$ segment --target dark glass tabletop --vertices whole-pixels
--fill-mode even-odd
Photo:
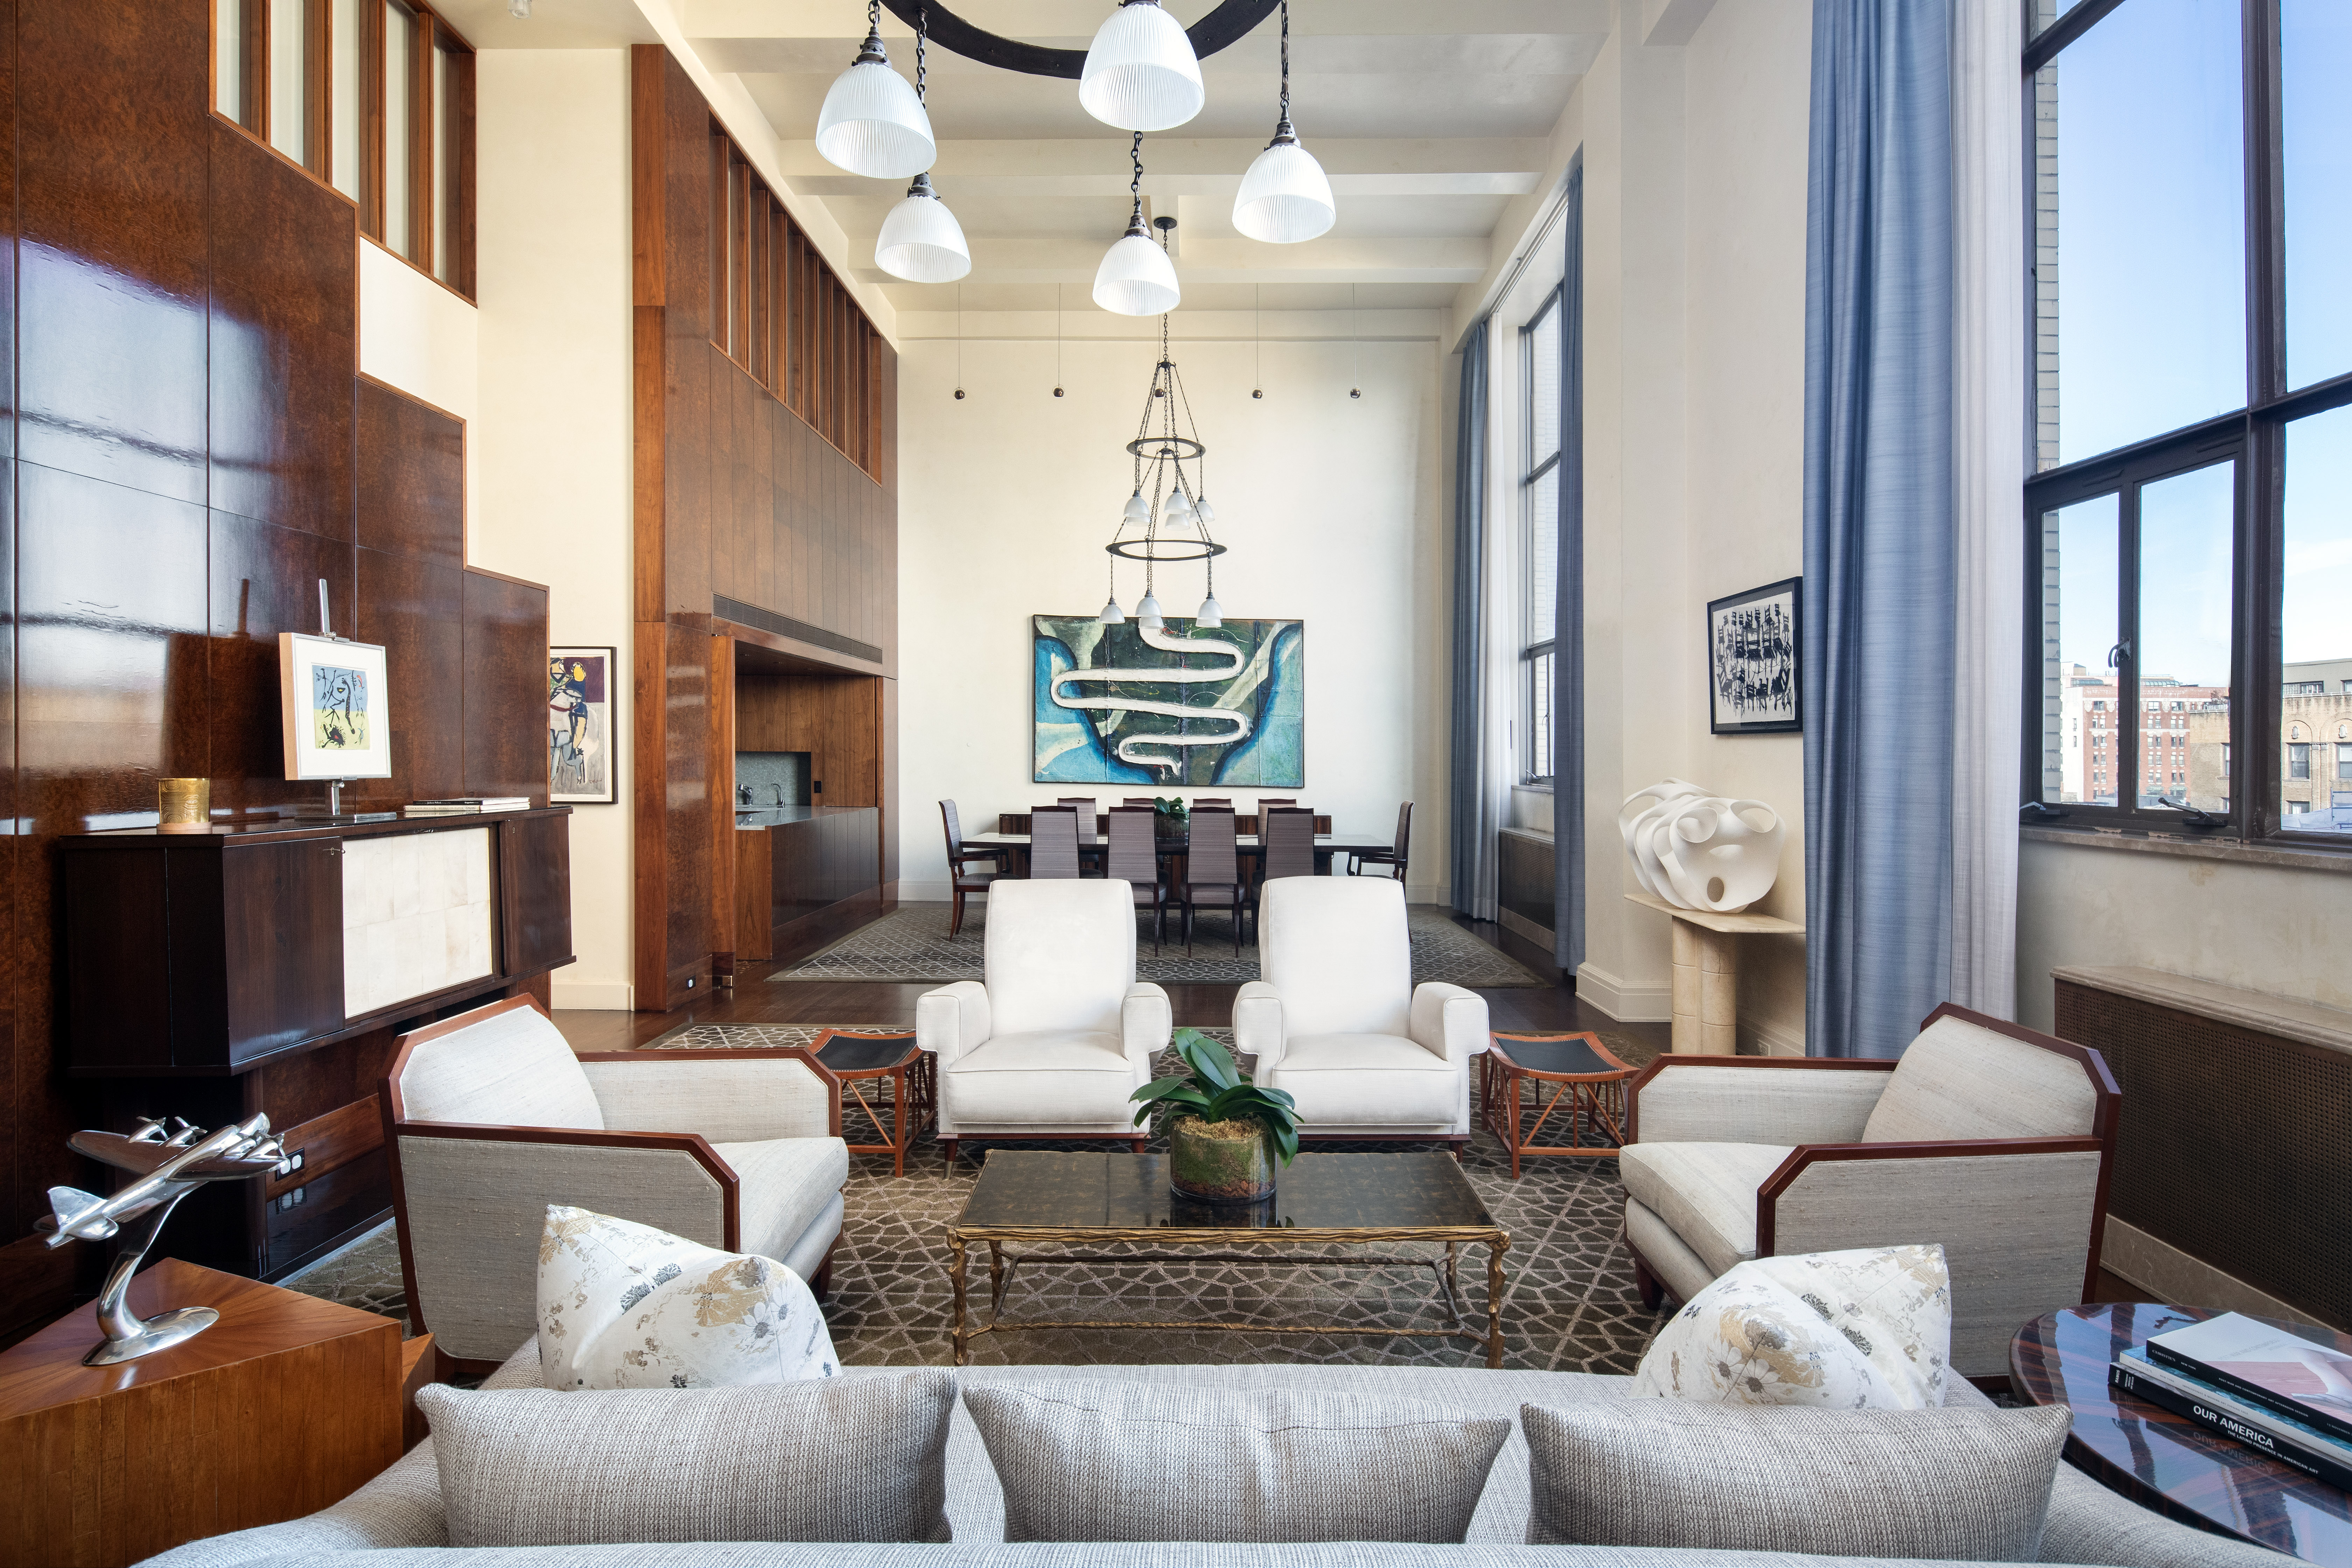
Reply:
[[[911,1032],[902,1036],[878,1037],[835,1035],[824,1042],[815,1053],[819,1061],[835,1073],[880,1071],[898,1067],[916,1051],[916,1037]]]
[[[1588,1076],[1629,1075],[1633,1070],[1612,1055],[1591,1035],[1567,1035],[1552,1037],[1523,1037],[1499,1034],[1493,1035],[1493,1048],[1511,1063],[1527,1071],[1557,1076]]]
[[[2115,1490],[2156,1510],[2333,1568],[2352,1568],[2352,1497],[2153,1404],[2113,1389],[2106,1381],[2109,1364],[2121,1351],[2158,1334],[2216,1315],[2211,1310],[2139,1303],[2098,1303],[2065,1309],[2029,1321],[2012,1340],[2010,1380],[2019,1395],[2037,1405],[2065,1404],[2073,1410],[2068,1459]],[[2352,1352],[2352,1338],[2304,1325],[2282,1326]]]
[[[1210,1205],[1180,1198],[1170,1190],[1166,1155],[1118,1152],[1045,1152],[992,1149],[956,1229],[1255,1230],[1498,1229],[1455,1161],[1443,1153],[1302,1153],[1277,1173],[1276,1195],[1265,1203],[1246,1206]]]

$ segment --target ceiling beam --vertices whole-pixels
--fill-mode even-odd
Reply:
[[[1607,34],[1613,24],[1614,0],[1297,0],[1291,17],[1294,38],[1344,35],[1424,37],[1472,34]],[[688,38],[846,38],[853,51],[866,31],[864,0],[682,0],[676,9]],[[982,23],[999,35],[1056,47],[1084,48],[1110,9],[1108,0],[989,0]],[[1198,0],[1177,10],[1181,20],[1196,21],[1213,8],[1214,0]],[[886,12],[882,24],[886,37],[912,37],[912,29]]]
[[[1343,178],[1538,177],[1549,164],[1550,143],[1538,138],[1387,139],[1317,139],[1314,154],[1335,183]],[[1040,179],[1083,182],[1115,174],[1118,189],[1127,188],[1127,139],[942,140],[932,172],[937,179],[960,181]],[[1147,182],[1192,175],[1237,180],[1264,146],[1263,138],[1150,138]],[[779,143],[783,174],[799,189],[820,189],[823,181],[838,177],[850,183],[845,194],[871,194],[875,183],[846,175],[817,153],[812,142],[794,141]]]

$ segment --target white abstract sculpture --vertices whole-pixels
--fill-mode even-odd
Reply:
[[[1775,882],[1786,831],[1785,821],[1763,801],[1717,798],[1681,780],[1668,780],[1629,796],[1619,816],[1637,879],[1651,894],[1675,907],[1717,913],[1737,913],[1766,896]]]

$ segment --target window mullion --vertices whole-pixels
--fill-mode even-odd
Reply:
[[[2116,626],[2122,658],[2116,670],[2119,713],[2119,768],[2116,784],[2116,809],[2126,815],[2140,811],[2141,781],[2146,763],[2142,736],[2141,656],[2139,614],[2141,590],[2140,527],[2141,482],[2127,483],[2119,493],[2117,572],[2119,601]]]
[[[2242,0],[2243,131],[2246,288],[2249,408],[2280,397],[2285,389],[2283,139],[2279,0]]]

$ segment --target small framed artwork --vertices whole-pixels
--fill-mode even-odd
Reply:
[[[287,779],[320,781],[390,777],[390,727],[385,647],[307,634],[280,633],[279,642],[285,764]]]
[[[1706,614],[1711,732],[1717,734],[1781,733],[1801,731],[1800,670],[1801,578],[1792,578],[1709,602]]]
[[[547,717],[551,804],[612,804],[616,800],[612,743],[612,696],[616,649],[611,647],[560,647],[550,648]]]

